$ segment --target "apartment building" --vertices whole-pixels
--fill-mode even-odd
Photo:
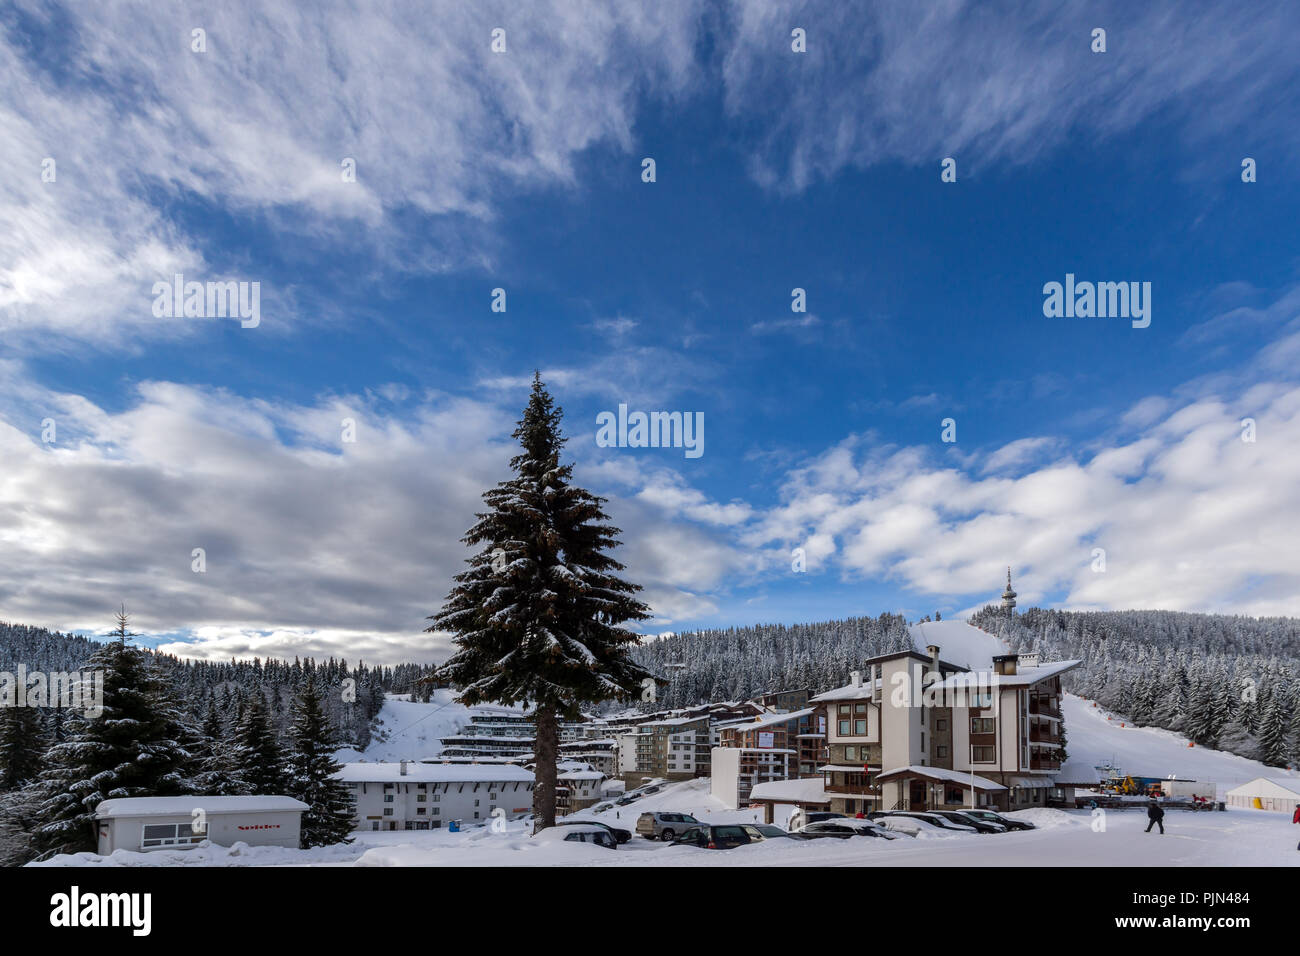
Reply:
[[[645,779],[660,778],[679,780],[710,776],[710,721],[708,716],[694,717],[675,717],[640,723],[635,730],[619,737],[619,775],[629,787],[639,786]]]
[[[814,714],[815,707],[799,711],[769,715],[753,720],[723,725],[720,731],[720,744],[711,751],[711,793],[731,809],[747,805],[754,787],[762,784],[799,777],[799,763],[798,732]]]
[[[827,763],[821,767],[834,811],[852,813],[883,809],[919,809],[983,805],[1013,810],[1045,803],[1053,785],[1053,773],[1059,768],[1061,675],[1080,663],[1074,660],[1041,665],[1033,655],[1002,654],[992,658],[991,667],[973,669],[941,660],[939,645],[927,645],[927,654],[905,650],[866,661],[864,672],[853,672],[850,683],[812,699],[827,707]]]
[[[335,778],[345,783],[356,801],[356,828],[372,830],[415,830],[438,829],[454,820],[464,824],[489,822],[494,810],[500,808],[509,819],[531,811],[534,776],[530,771],[512,765],[437,764],[402,761],[393,763],[356,762],[343,764]]]

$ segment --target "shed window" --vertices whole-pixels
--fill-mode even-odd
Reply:
[[[144,824],[141,844],[142,848],[191,845],[201,842],[207,838],[206,833],[195,833],[190,822],[178,824]]]

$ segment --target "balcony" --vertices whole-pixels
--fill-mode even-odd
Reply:
[[[1049,703],[1031,699],[1029,703],[1029,713],[1032,715],[1061,719],[1061,714],[1060,710],[1050,705]]]
[[[1060,761],[1055,759],[1032,757],[1029,765],[1030,769],[1037,770],[1056,770],[1060,769]]]
[[[1054,730],[1031,728],[1029,735],[1029,741],[1034,742],[1056,744],[1061,742],[1060,734]]]

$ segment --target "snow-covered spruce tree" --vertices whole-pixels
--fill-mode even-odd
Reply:
[[[604,500],[570,483],[572,466],[560,464],[562,413],[535,374],[530,401],[514,434],[524,450],[510,461],[515,476],[484,493],[487,509],[462,541],[483,549],[471,559],[428,631],[451,631],[458,650],[435,674],[456,686],[461,703],[531,703],[536,726],[534,810],[537,829],[555,825],[558,719],[577,717],[581,706],[634,696],[649,673],[627,655],[639,637],[620,625],[649,617],[648,608],[633,596],[641,588],[616,576],[624,567],[606,553],[618,544],[619,530],[605,523]]]
[[[182,742],[195,734],[177,703],[173,689],[152,658],[140,648],[128,645],[127,614],[120,611],[112,640],[93,653],[82,669],[103,672],[103,710],[99,716],[79,715],[69,722],[66,741],[52,745],[45,756],[45,767],[37,784],[43,798],[38,814],[43,822],[37,833],[38,850],[65,847],[67,852],[94,849],[93,812],[101,800],[123,797],[188,795],[194,793],[195,759]]]
[[[232,735],[230,754],[234,766],[249,788],[248,793],[263,795],[285,795],[287,788],[287,777],[284,756],[273,729],[261,693],[257,691],[245,705],[243,717]]]
[[[343,766],[332,757],[338,743],[322,706],[322,698],[310,674],[293,703],[290,733],[292,747],[288,761],[288,795],[309,805],[302,815],[301,848],[352,842],[348,837],[353,827],[354,811],[353,798],[345,785],[333,777]]]
[[[25,706],[0,706],[0,792],[8,792],[24,786],[35,779],[39,772],[47,738],[40,712],[37,708]]]
[[[235,748],[216,707],[215,698],[211,698],[201,731],[200,756],[200,771],[195,777],[196,791],[207,796],[239,796],[252,794],[252,790],[235,756]]]

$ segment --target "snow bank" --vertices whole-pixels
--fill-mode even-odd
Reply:
[[[108,856],[87,852],[57,855],[47,860],[26,864],[35,867],[159,867],[184,866],[219,867],[310,865],[353,862],[364,852],[364,848],[351,845],[335,845],[302,850],[269,846],[251,846],[240,841],[227,848],[205,841],[190,849],[166,849],[143,852],[119,850]]]

